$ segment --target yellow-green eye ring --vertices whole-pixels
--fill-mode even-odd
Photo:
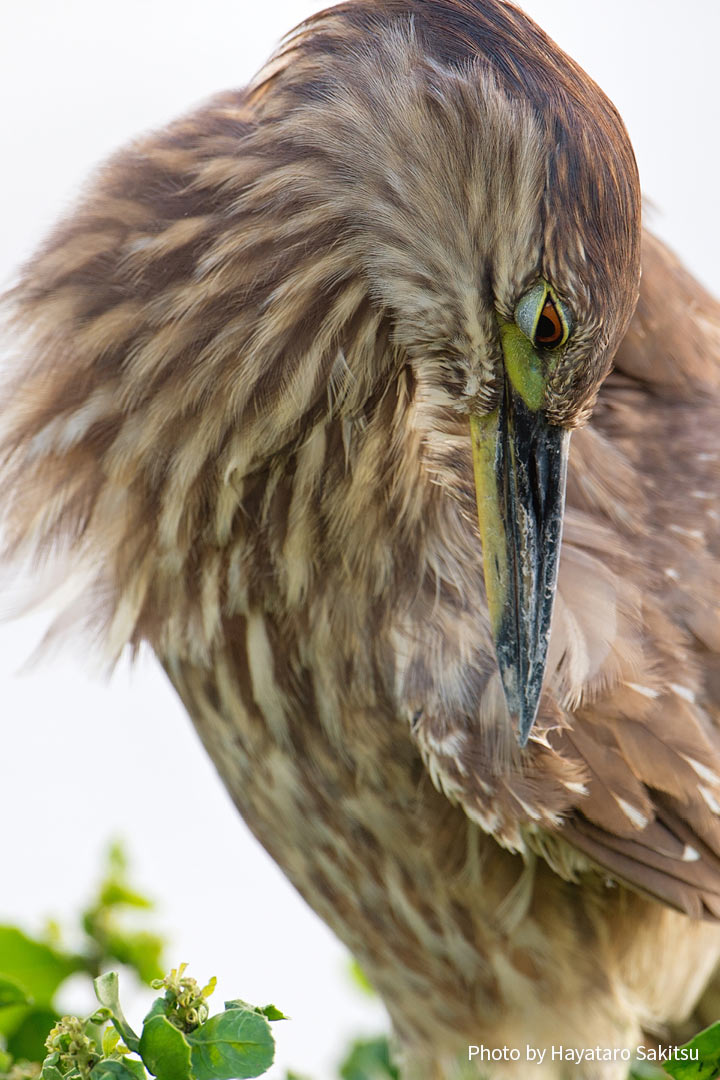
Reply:
[[[569,336],[571,323],[567,310],[546,281],[540,280],[518,302],[515,312],[515,322],[522,332],[536,347],[553,349],[565,344]]]

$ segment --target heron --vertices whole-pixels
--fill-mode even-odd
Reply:
[[[503,0],[348,0],[302,23],[246,88],[227,93],[115,155],[29,263],[6,301],[20,359],[2,402],[2,487],[6,518],[5,557],[52,564],[76,584],[57,629],[85,628],[111,659],[149,643],[179,694],[240,813],[304,898],[349,947],[386,1003],[406,1077],[526,1076],[528,1062],[505,1057],[505,1047],[564,1048],[564,1058],[545,1053],[538,1076],[616,1080],[644,1030],[682,1019],[694,1006],[720,958],[720,483],[720,307],[655,237],[642,231],[639,183],[632,148],[619,114],[594,82],[519,9]],[[468,1063],[468,1046],[482,1044],[492,1059]]]

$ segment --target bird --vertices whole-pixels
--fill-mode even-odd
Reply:
[[[67,583],[55,634],[86,633],[109,660],[151,645],[245,821],[300,893],[354,954],[387,1006],[404,1078],[525,1077],[532,1047],[539,1077],[616,1080],[642,1038],[691,1012],[720,959],[720,446],[720,307],[659,240],[643,229],[636,160],[621,118],[605,95],[520,9],[502,0],[349,0],[312,17],[291,33],[247,88],[228,92],[113,156],[26,266],[3,302],[18,358],[0,409],[5,565],[25,561]]]

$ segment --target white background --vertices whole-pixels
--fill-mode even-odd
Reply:
[[[294,892],[237,818],[169,685],[148,658],[133,674],[121,669],[109,686],[86,672],[81,651],[42,665],[21,678],[14,674],[37,641],[42,620],[32,618],[0,627],[0,814],[3,825],[0,864],[0,918],[38,928],[46,915],[69,916],[90,889],[109,836],[125,836],[141,886],[160,900],[160,925],[171,934],[171,961],[190,960],[199,979],[218,974],[220,993],[262,1003],[273,1000],[294,1019],[275,1028],[280,1045],[273,1080],[289,1065],[319,1080],[332,1077],[340,1049],[352,1033],[376,1031],[384,1021],[379,1005],[364,1000],[348,983],[345,953]],[[123,4],[94,0],[0,0],[0,236],[0,283],[9,283],[13,269],[63,210],[92,166],[138,131],[161,124],[216,90],[243,84],[284,32],[318,7],[314,2],[275,0],[252,6],[240,0],[125,0]],[[717,77],[720,5],[714,0],[605,0],[528,0],[524,7],[608,92],[624,117],[636,149],[644,189],[656,208],[652,223],[707,285],[720,292],[718,209],[719,174]]]

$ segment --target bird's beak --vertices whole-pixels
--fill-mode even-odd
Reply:
[[[471,418],[474,469],[487,598],[497,658],[509,712],[516,723],[520,746],[525,746],[537,713],[545,670],[560,551],[570,431],[547,423],[542,409],[547,375],[537,351],[514,324],[501,324],[505,371],[504,386],[498,407],[489,415]]]

